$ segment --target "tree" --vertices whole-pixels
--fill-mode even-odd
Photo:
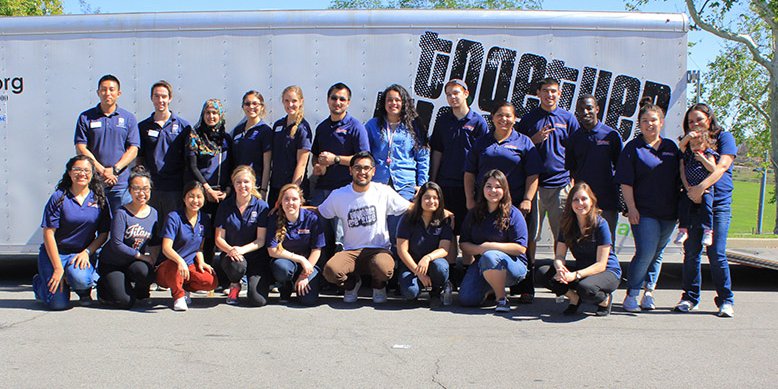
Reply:
[[[540,9],[542,4],[542,0],[389,0],[385,1],[381,0],[332,0],[329,8],[340,9],[366,9],[389,8],[409,8],[432,9],[472,9],[476,8],[483,9]]]
[[[34,16],[57,15],[64,13],[61,0],[0,0],[0,15],[7,16]]]

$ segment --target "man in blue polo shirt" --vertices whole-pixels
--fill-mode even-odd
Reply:
[[[535,202],[527,219],[529,233],[528,254],[530,262],[534,261],[536,241],[539,231],[546,213],[548,214],[554,246],[555,247],[562,214],[569,190],[572,186],[569,172],[565,167],[565,150],[569,136],[579,129],[578,121],[571,113],[557,106],[561,94],[559,81],[550,77],[538,81],[537,96],[540,100],[540,105],[523,116],[518,125],[518,131],[530,137],[541,157],[544,167],[539,177],[539,186]],[[531,277],[527,281],[519,285],[518,290],[524,295],[534,293],[534,288],[530,287]],[[520,302],[532,302],[532,297],[523,295]]]
[[[441,186],[446,206],[455,215],[454,235],[458,236],[468,210],[475,204],[475,193],[466,193],[464,187],[464,170],[465,162],[477,139],[489,132],[487,123],[483,117],[469,108],[467,99],[469,95],[468,87],[465,82],[459,79],[451,79],[444,87],[447,101],[450,107],[450,111],[439,116],[436,121],[431,138],[430,144],[432,149],[429,179]],[[458,252],[458,245],[456,237],[452,241],[452,248],[448,250],[449,254],[447,259],[451,264],[456,263]]]
[[[136,118],[133,114],[119,107],[117,103],[121,93],[119,80],[114,76],[109,74],[99,78],[97,94],[101,102],[96,106],[81,113],[78,118],[75,131],[74,142],[77,154],[90,156],[95,162],[96,170],[103,178],[106,188],[106,196],[113,215],[123,203],[122,198],[126,191],[129,172],[128,168],[135,160],[140,142]]]
[[[615,232],[618,220],[618,187],[614,180],[614,175],[617,162],[623,146],[622,138],[617,131],[598,120],[599,108],[596,98],[589,94],[585,94],[579,97],[576,106],[576,116],[581,126],[581,130],[574,133],[570,136],[565,153],[565,167],[569,170],[572,177],[576,182],[586,182],[597,197],[599,207],[602,211],[602,215],[608,224],[614,244],[616,240]]]
[[[169,106],[173,96],[173,89],[171,84],[166,81],[162,80],[153,84],[151,88],[151,99],[155,111],[147,118],[138,124],[141,142],[141,146],[138,158],[138,164],[144,165],[151,174],[153,185],[153,192],[149,204],[157,210],[161,225],[165,225],[165,221],[168,214],[182,205],[182,198],[183,178],[185,165],[184,146],[191,129],[190,123],[170,111]]]

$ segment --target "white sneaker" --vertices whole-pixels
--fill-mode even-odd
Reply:
[[[713,243],[713,230],[707,229],[703,232],[702,240],[702,244],[707,247],[712,245]]]
[[[720,307],[717,315],[720,317],[730,318],[734,317],[734,308],[733,304],[729,303],[722,303]]]
[[[387,300],[387,296],[386,289],[385,287],[379,289],[373,288],[373,302],[377,304],[381,304],[386,302]]]
[[[678,302],[674,308],[674,311],[683,313],[687,313],[691,311],[696,310],[698,306],[693,304],[691,301],[686,300],[682,300]]]
[[[188,306],[186,301],[186,297],[182,297],[175,300],[173,306],[173,310],[176,311],[186,311],[188,310]]]
[[[192,303],[192,298],[191,300],[190,292],[186,291],[188,292],[185,292],[185,300],[188,305],[191,305]]]
[[[642,310],[654,310],[655,308],[655,302],[652,291],[646,290],[641,301],[640,306]]]
[[[624,300],[622,306],[625,311],[630,312],[640,312],[640,307],[638,303],[637,296],[633,296],[627,295]]]
[[[353,289],[349,290],[345,290],[343,300],[346,303],[353,303],[357,301],[358,300],[358,296],[359,290],[361,286],[361,278],[358,278],[358,279]]]
[[[674,240],[675,245],[676,244],[682,244],[687,240],[688,236],[688,234],[686,230],[680,230],[680,228]]]

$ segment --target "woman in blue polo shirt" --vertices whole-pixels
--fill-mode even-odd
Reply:
[[[129,309],[137,299],[145,299],[149,297],[149,288],[154,276],[153,267],[159,252],[158,231],[158,215],[156,210],[148,204],[151,194],[152,185],[149,172],[142,166],[137,166],[132,169],[128,181],[132,201],[120,207],[113,217],[110,238],[108,242],[101,252],[97,270],[100,277],[97,286],[98,299],[102,302],[120,308]]]
[[[291,183],[298,185],[306,192],[308,185],[306,171],[312,145],[312,133],[310,125],[304,118],[304,97],[300,86],[293,85],[285,88],[282,94],[282,102],[287,115],[274,123],[273,130],[272,170],[270,180],[270,191],[268,197],[268,204],[275,204],[279,196],[280,189],[285,185]]]
[[[433,308],[441,304],[441,294],[446,293],[442,301],[449,301],[452,287],[449,283],[449,265],[446,259],[451,242],[453,234],[449,219],[444,217],[444,201],[442,195],[442,190],[435,182],[427,182],[420,187],[419,195],[415,197],[413,206],[400,220],[397,232],[397,253],[402,262],[399,267],[400,276],[399,281],[400,290],[404,298],[408,300],[417,299],[423,287],[430,288],[430,307]]]
[[[265,246],[268,206],[261,198],[256,188],[256,177],[252,168],[246,165],[239,165],[232,174],[232,182],[235,193],[220,204],[214,224],[216,229],[216,245],[221,251],[221,266],[230,283],[227,304],[237,305],[243,275],[248,276],[247,296],[252,306],[266,306],[272,276]]]
[[[270,177],[271,163],[271,156],[273,141],[273,131],[263,120],[266,114],[265,101],[261,93],[255,90],[250,90],[243,95],[242,105],[245,118],[234,129],[232,134],[233,140],[233,161],[235,166],[244,165],[251,166],[260,178],[260,193],[266,199]]]
[[[298,185],[292,183],[282,187],[279,193],[279,199],[275,205],[276,213],[268,220],[268,253],[273,259],[271,265],[272,272],[275,280],[282,283],[280,291],[282,301],[288,300],[293,289],[302,304],[309,306],[315,305],[319,296],[320,270],[316,265],[321,255],[321,249],[325,244],[322,226],[316,213],[301,207],[304,202],[303,191]]]
[[[505,287],[514,285],[524,279],[527,273],[527,259],[525,254],[528,236],[526,222],[518,209],[512,205],[510,187],[504,173],[496,168],[485,173],[481,193],[475,205],[466,216],[460,239],[460,246],[464,255],[475,255],[475,261],[467,270],[459,291],[459,301],[464,306],[478,306],[483,302],[488,294],[493,293],[497,301],[496,312],[507,312],[511,309],[505,291]]]
[[[101,181],[95,174],[94,162],[88,156],[80,155],[70,159],[66,164],[66,170],[45,206],[41,226],[43,230],[43,243],[40,248],[38,259],[38,273],[33,278],[33,288],[36,299],[52,310],[63,310],[69,308],[70,290],[74,290],[83,302],[91,301],[91,289],[95,284],[98,277],[94,267],[94,253],[107,239],[110,222],[109,210]]]
[[[679,162],[679,149],[673,141],[662,137],[661,133],[664,123],[664,113],[661,107],[651,103],[650,98],[642,100],[638,116],[640,135],[628,142],[619,158],[614,180],[621,185],[623,196],[628,209],[628,220],[631,225],[635,246],[635,253],[630,264],[627,279],[627,293],[622,307],[629,312],[638,312],[642,310],[653,310],[655,306],[653,294],[661,267],[663,251],[675,226],[680,185]],[[641,288],[645,289],[642,301],[638,305],[638,298]]]
[[[610,314],[612,303],[612,294],[619,286],[621,274],[620,264],[613,250],[611,234],[607,222],[601,215],[601,211],[597,205],[597,200],[590,186],[583,182],[578,182],[571,190],[562,215],[559,235],[557,241],[553,266],[540,266],[538,272],[546,287],[559,296],[566,295],[570,303],[563,313],[568,316],[577,313],[581,302],[597,304],[596,316],[606,316]],[[568,267],[565,260],[569,248],[576,261]]]
[[[207,215],[200,212],[201,208],[205,203],[205,191],[201,183],[197,181],[190,181],[183,187],[184,199],[184,208],[169,213],[162,235],[162,252],[163,260],[157,269],[157,284],[163,287],[169,288],[173,299],[173,309],[177,311],[186,311],[190,303],[189,292],[203,290],[213,290],[218,284],[214,269],[205,262],[202,250],[204,236],[211,234]]]
[[[713,242],[706,251],[710,264],[711,275],[715,285],[717,294],[715,302],[719,309],[718,317],[734,317],[734,298],[731,286],[731,278],[726,253],[726,242],[731,215],[732,189],[732,165],[737,153],[737,146],[732,133],[726,131],[719,125],[711,108],[705,104],[695,104],[687,110],[683,124],[685,132],[688,133],[690,128],[698,127],[708,131],[711,139],[715,140],[720,157],[715,169],[707,178],[697,185],[686,189],[687,196],[694,202],[699,202],[704,191],[712,186],[714,187],[713,212]],[[681,299],[674,309],[679,312],[688,312],[696,308],[699,303],[702,279],[701,274],[701,256],[702,250],[701,237],[704,232],[702,228],[697,227],[688,229],[689,238],[684,242],[683,292]]]

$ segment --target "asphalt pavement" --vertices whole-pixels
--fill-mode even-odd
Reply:
[[[6,261],[0,264],[0,387],[191,387],[195,386],[415,388],[512,387],[639,387],[643,388],[704,387],[775,387],[778,382],[778,369],[774,369],[778,338],[778,272],[733,264],[736,318],[717,318],[708,268],[704,266],[704,292],[699,310],[688,314],[670,312],[680,295],[681,259],[679,253],[668,252],[656,296],[658,308],[653,312],[629,313],[622,311],[623,288],[616,292],[613,313],[607,317],[593,317],[594,307],[583,307],[587,313],[573,317],[560,315],[566,304],[556,302],[554,296],[538,287],[536,301],[530,305],[515,305],[509,314],[494,314],[492,308],[467,309],[455,306],[431,310],[422,302],[403,302],[394,297],[384,305],[374,306],[365,287],[359,302],[348,306],[337,296],[323,296],[321,305],[309,308],[279,304],[274,294],[269,306],[258,308],[225,305],[223,296],[193,295],[195,300],[188,312],[173,312],[167,292],[153,292],[151,305],[127,311],[77,306],[65,312],[47,312],[34,301],[29,279],[35,272],[34,260]],[[619,257],[625,269],[631,256],[622,253]]]

